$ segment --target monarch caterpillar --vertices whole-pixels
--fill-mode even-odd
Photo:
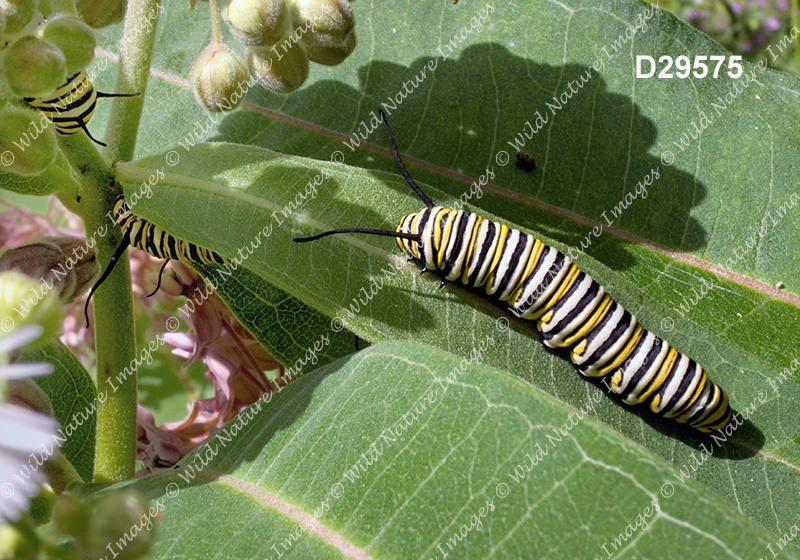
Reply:
[[[396,161],[404,178],[427,207],[401,219],[395,231],[354,228],[334,230],[310,237],[293,239],[298,242],[311,241],[337,233],[364,233],[394,237],[400,250],[423,263],[422,272],[435,271],[444,279],[475,288],[483,287],[490,298],[507,303],[509,311],[520,318],[535,321],[545,345],[551,348],[571,348],[570,358],[584,377],[610,377],[608,385],[627,405],[648,402],[652,411],[707,433],[724,428],[731,419],[732,413],[726,392],[710,380],[701,366],[640,325],[636,318],[608,295],[603,287],[572,263],[570,258],[531,235],[468,212],[436,206],[406,172],[385,114],[381,112]]]
[[[109,264],[98,280],[91,289],[85,305],[85,314],[87,329],[89,324],[88,313],[88,305],[94,293],[110,274],[117,262],[129,245],[144,251],[157,258],[166,259],[161,271],[171,259],[190,264],[196,262],[207,264],[226,264],[226,260],[216,252],[199,246],[193,243],[178,239],[158,226],[132,213],[122,194],[115,199],[113,210],[115,218],[123,233],[123,241],[117,249]],[[152,295],[160,286],[160,275],[159,282]]]
[[[24,100],[33,108],[39,111],[55,124],[57,132],[62,135],[70,135],[75,133],[79,130],[83,130],[91,140],[102,146],[106,146],[106,144],[94,138],[86,127],[94,112],[97,98],[106,97],[126,97],[137,96],[139,93],[127,94],[113,94],[96,91],[84,70],[82,70],[67,79],[65,83],[54,92],[45,96],[35,97],[25,97]]]

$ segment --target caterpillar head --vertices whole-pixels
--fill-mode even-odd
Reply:
[[[443,237],[448,229],[447,224],[451,222],[455,214],[452,210],[438,206],[433,206],[402,217],[395,231],[407,237],[396,237],[396,241],[400,249],[408,255],[421,261],[428,270],[436,270],[442,267],[444,256],[444,248]]]
[[[399,222],[395,230],[395,232],[413,235],[417,235],[421,233],[419,229],[420,221],[422,212],[418,212],[404,215]],[[422,243],[414,240],[403,237],[395,237],[396,241],[399,248],[406,254],[420,260],[423,260],[421,255]]]

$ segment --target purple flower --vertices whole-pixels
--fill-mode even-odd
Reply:
[[[774,31],[779,29],[781,25],[780,21],[777,17],[773,16],[765,23],[764,28],[769,31]]]
[[[146,409],[138,404],[137,415],[137,439],[136,450],[137,458],[143,462],[144,468],[138,472],[137,475],[146,474],[162,468],[167,468],[172,466],[180,460],[189,450],[181,439],[165,430],[155,426],[154,416]]]

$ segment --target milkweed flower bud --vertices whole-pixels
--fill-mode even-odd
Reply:
[[[55,90],[66,82],[66,62],[63,52],[56,46],[50,42],[31,35],[27,35],[20,38],[11,46],[5,56],[4,63],[4,74],[11,88],[16,94],[33,97],[45,95]]]
[[[88,550],[93,557],[104,557],[109,544],[115,544],[121,540],[127,538],[126,546],[120,547],[114,558],[118,560],[132,560],[137,559],[145,555],[154,539],[153,522],[156,521],[149,514],[154,508],[147,509],[145,500],[137,493],[129,490],[119,490],[109,492],[101,496],[91,516],[88,534]],[[135,525],[142,528],[133,535],[131,530]]]
[[[126,0],[76,0],[76,8],[83,21],[93,28],[98,29],[120,22],[125,14],[127,4]]]
[[[47,344],[50,338],[56,335],[61,328],[62,316],[62,307],[57,294],[53,292],[44,293],[39,283],[17,271],[5,271],[0,274],[0,334],[5,334],[25,325],[38,324],[44,329],[43,337],[39,338],[38,343]]]
[[[48,287],[57,291],[63,304],[69,304],[86,291],[99,271],[94,249],[86,247],[86,239],[70,236],[59,237],[48,237],[10,249],[0,254],[0,272],[15,269],[33,279],[45,282]]]
[[[96,42],[93,30],[89,26],[76,16],[62,16],[47,22],[41,30],[41,38],[57,46],[62,52],[65,58],[67,75],[71,75],[85,68],[93,60]]]
[[[32,19],[36,10],[36,3],[30,0],[2,0],[0,3],[0,31],[10,34],[19,33]]]
[[[59,247],[45,240],[41,240],[9,249],[0,254],[0,271],[11,270],[16,270],[35,280],[41,280],[45,282],[49,292],[51,286],[59,292],[63,290],[70,292],[74,291],[76,279],[74,275],[65,274],[60,282],[56,283],[52,273],[54,268],[64,261],[65,256]]]
[[[281,39],[288,22],[286,5],[284,0],[231,0],[224,13],[231,30],[238,40],[247,45],[258,45],[265,46],[274,44]]]
[[[30,378],[8,380],[8,386],[7,403],[50,416],[54,415],[52,404],[50,399],[46,393]]]
[[[54,161],[57,151],[57,143],[54,131],[46,117],[30,109],[18,108],[13,108],[0,112],[0,168],[17,174],[27,176],[40,174]]]
[[[211,43],[201,54],[195,62],[191,72],[191,78],[195,96],[199,104],[208,110],[218,112],[231,110],[240,104],[242,97],[239,93],[243,83],[248,82],[248,73],[243,63],[233,51],[223,44]]]
[[[249,47],[248,52],[248,63],[251,73],[264,88],[277,93],[289,93],[300,87],[308,77],[309,71],[308,58],[302,45],[298,43],[284,43],[271,48],[261,47]]]
[[[309,60],[316,63],[329,66],[336,66],[345,60],[354,50],[356,46],[356,36],[355,32],[351,32],[344,44],[339,46],[325,47],[305,47]]]
[[[88,532],[90,509],[87,497],[69,493],[63,493],[58,499],[54,505],[53,510],[53,520],[56,526],[62,533],[70,535],[75,538],[80,548],[84,548]]]
[[[295,0],[294,7],[294,22],[297,27],[304,29],[302,40],[306,46],[322,46],[329,47],[343,45],[354,28],[355,23],[351,6],[347,0]]]

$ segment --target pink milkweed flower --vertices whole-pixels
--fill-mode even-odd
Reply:
[[[163,281],[162,288],[168,294],[185,296],[190,299],[181,309],[181,313],[190,328],[189,332],[166,333],[163,338],[165,342],[173,347],[172,353],[184,360],[184,368],[199,360],[207,366],[206,377],[210,379],[214,388],[214,396],[206,399],[197,399],[188,403],[188,414],[183,420],[155,426],[152,414],[140,415],[140,433],[144,436],[140,441],[138,458],[146,463],[143,472],[150,472],[173,465],[183,456],[265,394],[283,386],[291,380],[291,376],[285,375],[283,366],[240,324],[217,294],[213,292],[197,273],[182,263],[172,263],[172,271]],[[270,371],[277,372],[277,379],[271,380],[265,374]]]

